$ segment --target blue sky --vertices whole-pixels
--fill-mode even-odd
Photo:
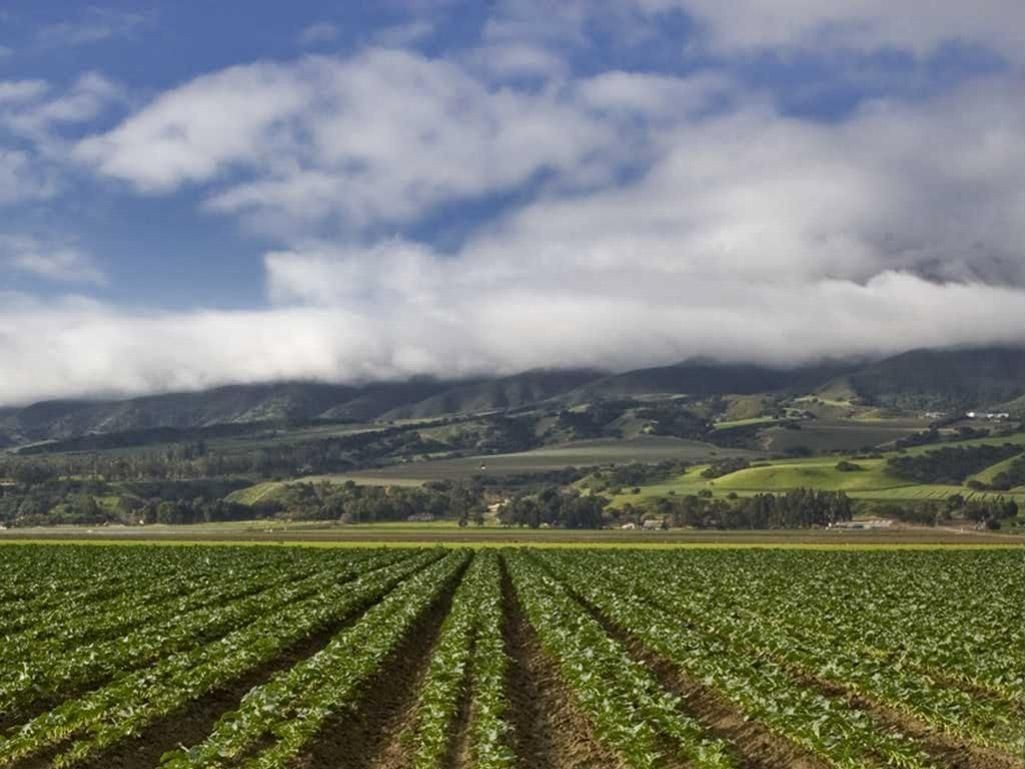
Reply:
[[[932,4],[865,2],[658,0],[331,3],[317,2],[39,3],[12,1],[0,13],[0,404],[58,396],[148,392],[286,377],[340,381],[514,371],[537,366],[629,367],[697,356],[788,363],[839,354],[882,354],[916,346],[1020,341],[1024,331],[1021,253],[1025,191],[1022,100],[1025,11],[1017,0]]]

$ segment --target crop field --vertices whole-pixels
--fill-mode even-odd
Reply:
[[[613,463],[636,462],[654,463],[665,460],[706,461],[717,456],[748,456],[754,458],[760,456],[757,452],[723,448],[699,441],[663,436],[640,436],[636,438],[583,440],[516,453],[473,456],[455,459],[442,459],[394,465],[378,469],[358,471],[361,482],[371,483],[375,479],[392,483],[396,480],[459,480],[482,474],[497,476],[553,470],[574,466],[580,467]]]
[[[802,446],[817,452],[841,450],[846,451],[854,451],[890,442],[913,434],[922,428],[899,424],[895,425],[883,422],[840,420],[817,420],[800,423],[801,430],[790,430],[780,427],[772,428],[765,433],[767,449],[774,452],[783,452]]]
[[[840,550],[351,549],[9,544],[0,549],[0,767],[302,768],[425,769],[567,769],[571,767],[658,769],[924,767],[1022,768],[1024,589],[1020,549]]]

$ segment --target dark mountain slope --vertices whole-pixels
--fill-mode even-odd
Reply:
[[[891,407],[913,409],[954,409],[977,408],[1013,400],[1025,393],[1025,349],[1018,347],[989,347],[983,348],[940,350],[915,350],[888,358],[854,372],[848,376],[849,385],[856,394],[867,402]]]
[[[420,402],[397,408],[385,414],[385,418],[422,418],[457,413],[472,413],[515,408],[541,402],[563,394],[601,377],[603,373],[592,370],[533,370],[518,375],[457,386],[446,390]]]
[[[1022,348],[994,347],[977,349],[912,351],[867,365],[832,363],[784,369],[745,364],[718,364],[705,359],[611,375],[591,370],[537,370],[507,377],[456,382],[427,379],[353,386],[298,382],[227,386],[199,392],[166,394],[106,402],[65,400],[44,402],[21,408],[0,408],[0,446],[88,435],[172,428],[186,430],[222,425],[277,425],[321,419],[356,420],[419,418],[520,408],[550,401],[572,404],[619,397],[661,394],[685,394],[699,397],[780,392],[811,394],[830,386],[852,393],[866,403],[909,410],[982,408],[1019,399],[1025,394],[1025,352]]]
[[[852,369],[850,365],[826,364],[788,369],[780,369],[748,364],[722,364],[701,360],[696,360],[669,366],[641,369],[603,378],[576,389],[567,396],[574,403],[584,403],[595,399],[648,394],[683,394],[701,397],[722,394],[750,394],[790,389],[805,390],[813,388],[828,380]]]
[[[422,401],[453,387],[453,382],[422,378],[415,378],[405,382],[383,383],[371,385],[361,388],[352,398],[339,403],[318,415],[320,419],[372,420],[393,409]]]
[[[18,442],[66,438],[89,433],[107,433],[163,427],[190,428],[230,423],[299,421],[313,418],[341,401],[350,400],[356,393],[355,388],[338,385],[287,382],[274,384],[236,385],[189,393],[176,393],[105,402],[46,402],[32,405],[0,418],[0,431]]]

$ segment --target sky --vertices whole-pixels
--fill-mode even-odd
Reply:
[[[45,3],[7,0],[0,10],[0,406],[67,397],[108,397],[282,379],[359,382],[427,375],[451,378],[555,367],[626,369],[702,357],[788,366],[829,356],[879,356],[918,347],[1021,343],[1025,337],[1025,5],[1018,0],[848,0],[557,0],[384,0],[374,3],[257,0]]]

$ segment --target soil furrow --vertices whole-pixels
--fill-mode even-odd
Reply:
[[[507,652],[511,658],[508,670],[507,689],[510,702],[509,717],[512,728],[512,746],[519,760],[519,769],[612,769],[622,766],[622,762],[598,742],[587,718],[580,713],[559,674],[555,662],[544,653],[536,634],[525,617],[503,564],[502,591],[506,616],[503,630]]]
[[[470,757],[469,730],[473,715],[473,698],[474,676],[472,662],[476,652],[476,636],[472,640],[468,658],[471,662],[468,668],[461,687],[458,709],[452,728],[452,737],[448,752],[442,763],[443,769],[472,769]]]
[[[444,620],[450,611],[453,594],[465,571],[467,564],[460,570],[433,605],[419,618],[404,640],[392,653],[374,678],[365,685],[363,698],[351,708],[338,713],[324,724],[316,742],[297,762],[298,769],[404,769],[409,765],[410,747],[406,742],[414,721],[419,689]]]

